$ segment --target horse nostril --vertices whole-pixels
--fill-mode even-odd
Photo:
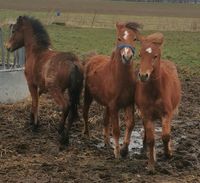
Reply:
[[[148,73],[144,74],[138,73],[138,76],[141,81],[147,81],[149,77],[149,74]]]

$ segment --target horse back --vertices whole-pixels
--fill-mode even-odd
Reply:
[[[45,84],[45,88],[58,88],[62,90],[64,90],[69,87],[70,81],[69,79],[71,74],[77,67],[81,74],[83,74],[83,71],[80,63],[78,58],[75,54],[68,52],[56,52],[48,59],[44,65],[43,70],[43,77]]]

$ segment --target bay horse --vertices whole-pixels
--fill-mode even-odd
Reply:
[[[19,16],[17,19],[16,24],[13,25],[12,34],[10,38],[5,45],[8,50],[12,52],[19,48],[24,46],[26,51],[25,56],[25,75],[30,93],[32,98],[32,108],[30,118],[30,122],[33,126],[33,130],[37,129],[39,124],[38,117],[38,105],[39,95],[48,92],[59,106],[61,107],[62,113],[62,119],[59,125],[59,130],[58,130],[61,135],[61,143],[68,144],[69,138],[68,136],[70,127],[78,114],[77,107],[83,83],[83,72],[77,56],[72,53],[68,52],[62,52],[54,51],[50,48],[51,44],[49,36],[43,25],[42,25],[40,21],[34,18],[26,16]],[[64,98],[64,93],[67,88],[68,90],[68,100]],[[68,123],[65,129],[65,121],[68,116]]]
[[[139,39],[140,35],[138,29],[140,25],[134,22],[127,23],[117,23],[116,26],[117,31],[116,46],[115,50],[113,52],[111,57],[103,55],[95,55],[89,58],[85,66],[85,84],[84,101],[83,116],[85,124],[84,129],[85,134],[89,135],[88,124],[88,114],[89,108],[94,98],[101,105],[105,106],[104,123],[103,121],[104,127],[103,131],[104,137],[104,141],[105,145],[110,145],[110,141],[109,137],[110,133],[110,125],[112,125],[112,131],[114,139],[115,146],[114,151],[115,158],[119,158],[121,153],[121,156],[126,156],[128,153],[128,146],[130,142],[130,138],[132,130],[134,125],[133,116],[134,95],[136,78],[134,74],[133,57],[135,53],[135,42]],[[118,113],[121,108],[126,108],[127,119],[126,122],[126,129],[124,141],[123,146],[120,151],[119,141],[120,133],[118,118]]]
[[[141,44],[140,57],[141,57],[138,75],[139,81],[137,82],[135,96],[135,101],[140,113],[143,120],[144,130],[144,134],[143,147],[144,149],[148,148],[149,156],[148,164],[147,168],[151,173],[155,170],[154,166],[156,160],[155,145],[154,130],[155,132],[154,121],[157,120],[161,120],[162,124],[162,139],[164,147],[164,153],[167,158],[172,157],[171,140],[170,134],[171,130],[171,124],[172,118],[177,109],[180,102],[181,96],[181,85],[178,76],[176,67],[174,63],[170,61],[161,59],[161,50],[164,39],[163,33],[155,33],[146,37],[141,40]]]

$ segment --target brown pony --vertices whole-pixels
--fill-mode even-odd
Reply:
[[[141,59],[140,63],[138,76],[139,80],[137,83],[135,97],[135,101],[143,119],[144,130],[145,130],[143,145],[145,150],[147,144],[149,152],[148,169],[150,171],[154,171],[154,165],[156,160],[155,149],[154,126],[154,121],[158,119],[162,121],[162,138],[164,146],[164,150],[165,156],[169,158],[172,156],[171,141],[170,135],[171,129],[171,121],[174,114],[180,102],[181,94],[181,87],[177,72],[176,67],[171,61],[161,60],[161,47],[164,39],[162,33],[156,33],[146,37],[142,41],[140,53]]]
[[[32,99],[31,124],[33,125],[33,129],[36,130],[39,124],[38,117],[38,103],[39,95],[45,92],[49,92],[56,102],[62,109],[62,120],[59,126],[59,132],[61,135],[61,143],[65,143],[67,144],[69,140],[68,136],[70,127],[75,118],[78,115],[77,110],[77,106],[79,102],[79,99],[82,88],[83,79],[83,75],[81,67],[80,67],[78,58],[74,54],[54,51],[50,49],[51,44],[50,39],[48,34],[41,23],[36,19],[25,16],[19,16],[16,23],[13,27],[12,35],[5,45],[9,51],[13,51],[21,47],[25,46],[26,54],[25,70],[25,74]],[[65,99],[64,95],[65,89],[68,89],[69,101]],[[65,121],[68,115],[68,123],[65,129]]]
[[[102,55],[98,55],[90,57],[85,67],[85,83],[84,104],[83,115],[85,123],[84,133],[89,135],[88,126],[88,113],[91,102],[95,99],[98,103],[106,107],[104,119],[104,128],[103,132],[105,145],[109,145],[110,123],[112,126],[112,130],[115,143],[114,153],[116,158],[119,158],[119,154],[121,153],[122,156],[126,156],[128,152],[128,147],[130,140],[131,133],[134,125],[132,112],[134,101],[134,95],[136,78],[134,76],[133,57],[135,53],[135,41],[139,38],[139,34],[138,30],[139,24],[131,22],[126,24],[116,23],[117,33],[116,47],[111,57]],[[120,152],[119,142],[120,131],[119,127],[118,116],[119,109],[129,107],[131,107],[127,109],[128,118],[126,124],[126,130],[123,147]]]

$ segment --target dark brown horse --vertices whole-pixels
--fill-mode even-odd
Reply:
[[[116,47],[111,57],[106,56],[102,55],[98,55],[90,57],[86,65],[85,70],[85,85],[84,102],[84,106],[83,115],[85,123],[84,133],[89,135],[88,126],[88,113],[91,102],[95,99],[98,103],[106,107],[105,113],[104,124],[104,139],[105,145],[109,144],[110,126],[112,124],[112,131],[115,143],[115,147],[114,152],[116,158],[120,158],[119,157],[121,151],[121,156],[126,156],[128,152],[128,147],[130,140],[131,133],[134,125],[132,109],[134,104],[134,96],[136,77],[135,79],[134,74],[133,57],[135,53],[135,43],[139,36],[138,27],[139,27],[138,23],[126,23],[128,24],[117,23],[116,26],[117,30],[117,34]],[[127,108],[127,113],[128,118],[126,122],[126,130],[123,147],[120,151],[119,140],[120,132],[118,118],[118,111],[123,108]]]
[[[164,152],[167,158],[172,157],[171,140],[170,134],[171,130],[171,124],[172,118],[179,105],[181,96],[181,87],[177,72],[176,67],[171,61],[163,60],[161,58],[161,47],[163,42],[164,36],[160,33],[156,33],[145,37],[142,41],[140,53],[141,59],[140,63],[138,76],[140,81],[138,81],[136,88],[135,98],[136,104],[141,114],[143,121],[145,133],[144,138],[144,149],[147,146],[149,153],[148,169],[151,171],[154,171],[154,166],[156,159],[155,149],[154,126],[154,121],[158,119],[162,121],[162,138],[164,146]]]
[[[82,88],[83,79],[83,75],[81,67],[78,58],[74,54],[67,52],[68,53],[54,51],[50,49],[51,44],[50,39],[48,34],[41,23],[36,19],[25,16],[20,16],[17,20],[13,27],[12,35],[6,44],[6,48],[10,51],[13,51],[21,47],[25,46],[26,54],[25,70],[25,74],[32,99],[31,124],[33,125],[33,129],[37,129],[39,123],[38,118],[38,103],[39,95],[45,92],[49,92],[56,102],[62,109],[62,120],[59,126],[59,132],[61,135],[61,142],[67,144],[69,139],[68,140],[68,135],[70,127],[72,123],[77,115],[77,106],[79,102],[79,99]],[[68,89],[69,101],[64,97],[64,93],[66,89]],[[65,129],[65,121],[68,115],[68,123]]]

